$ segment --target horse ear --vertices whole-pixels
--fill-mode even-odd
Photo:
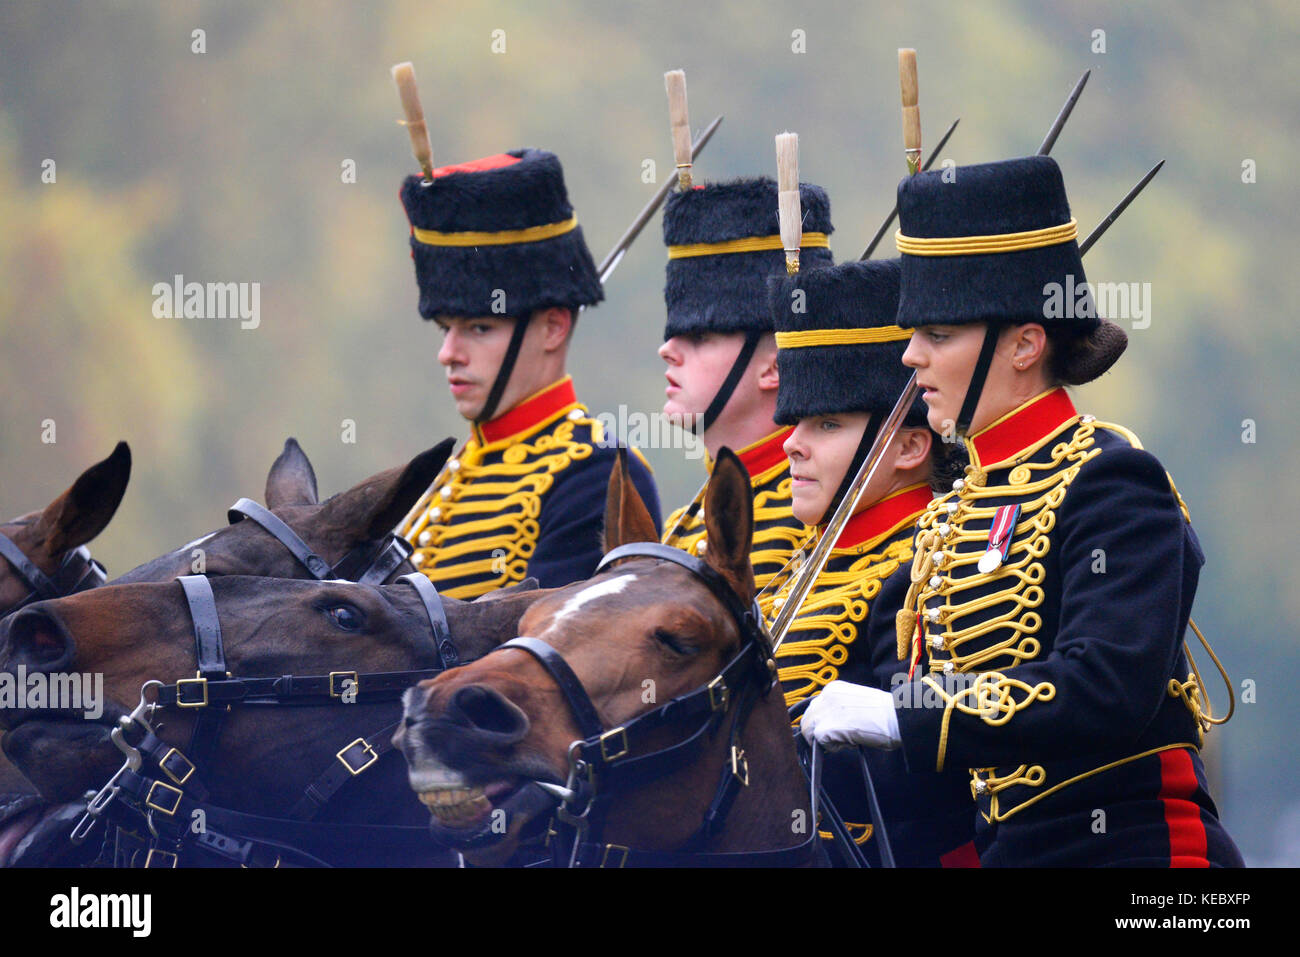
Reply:
[[[273,464],[268,474],[265,491],[265,500],[267,508],[272,510],[282,506],[318,504],[318,498],[316,478],[310,462],[294,437],[290,437],[285,440],[284,448]]]
[[[527,577],[523,581],[488,592],[472,600],[481,603],[499,600],[519,593],[537,591],[540,587],[539,580],[534,577]]]
[[[450,457],[454,447],[454,439],[447,438],[435,446],[417,455],[384,487],[373,489],[369,500],[363,503],[369,508],[362,520],[366,538],[373,539],[381,538],[391,533],[431,486]]]
[[[657,542],[658,538],[653,521],[630,476],[627,448],[620,446],[616,462],[611,472],[607,493],[604,527],[604,546],[606,553],[621,545],[633,542]]]
[[[748,601],[755,595],[756,587],[750,558],[753,530],[753,505],[750,478],[742,462],[728,447],[720,450],[710,476],[704,503],[706,538],[705,561],[727,579],[743,600]]]
[[[58,498],[43,511],[39,521],[47,552],[53,557],[92,540],[105,528],[115,513],[124,495],[130,477],[131,455],[128,444],[120,441],[107,458],[89,468]]]

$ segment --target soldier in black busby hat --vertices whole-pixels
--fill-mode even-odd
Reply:
[[[434,321],[443,334],[438,354],[457,411],[472,424],[470,436],[399,530],[416,547],[411,560],[448,596],[465,600],[533,576],[546,588],[589,577],[600,558],[605,489],[618,446],[579,402],[564,366],[579,310],[604,298],[596,269],[569,201],[558,157],[539,149],[520,149],[406,178],[400,193],[410,224],[421,317]],[[654,517],[659,515],[656,489],[648,466],[637,452],[631,459],[632,479]]]
[[[982,865],[1232,866],[1242,863],[1208,792],[1199,748],[1212,721],[1205,689],[1183,641],[1203,557],[1182,499],[1159,463],[1127,429],[1078,414],[1065,387],[1095,380],[1117,360],[1127,344],[1124,331],[1097,315],[1086,282],[1060,170],[1052,159],[1038,156],[956,169],[953,182],[925,172],[899,186],[901,285],[898,325],[915,331],[902,361],[916,370],[932,429],[956,428],[970,456],[965,475],[918,519],[916,550],[896,623],[873,622],[872,645],[897,649],[899,686],[893,694],[857,685],[836,701],[823,694],[805,716],[805,732],[824,743],[898,747],[913,772],[968,768],[978,813],[976,842]],[[1066,287],[1077,291],[1070,308],[1059,308]]]
[[[784,445],[790,461],[793,515],[823,535],[909,376],[901,360],[911,333],[896,325],[900,269],[898,261],[857,261],[768,280],[780,376],[776,422],[794,428]],[[906,576],[913,555],[912,528],[933,497],[929,481],[934,460],[943,455],[943,445],[927,426],[925,407],[917,399],[850,518],[838,532],[835,547],[777,648],[778,674],[789,706],[849,682],[888,687],[893,655],[874,663],[867,630],[873,618],[893,621],[898,607],[881,607],[881,586],[892,576]],[[973,817],[964,773],[909,775],[897,754],[871,752],[872,773],[895,858],[900,866],[959,866],[972,860]],[[871,835],[869,809],[856,756],[831,755],[823,779],[855,842],[865,844]],[[772,602],[777,610],[787,601],[788,588],[780,589]]]
[[[755,521],[752,560],[760,591],[784,567],[807,529],[792,514],[789,469],[783,446],[791,430],[774,421],[777,399],[776,347],[765,285],[768,276],[786,272],[778,219],[777,182],[769,178],[748,178],[701,186],[668,195],[662,228],[668,249],[665,340],[658,353],[667,364],[665,416],[700,434],[711,459],[723,445],[735,450],[751,476]],[[801,247],[804,264],[809,268],[832,263],[828,237],[832,230],[828,194],[817,185],[800,184],[804,228]],[[707,482],[690,504],[673,512],[665,523],[665,542],[697,555],[707,547],[701,506],[707,489]],[[768,613],[770,595],[759,599]]]

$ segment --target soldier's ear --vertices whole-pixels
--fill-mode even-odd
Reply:
[[[44,548],[52,558],[93,539],[105,528],[120,504],[129,480],[131,468],[131,456],[128,444],[120,441],[107,458],[87,469],[67,490],[44,509],[38,521],[37,535],[44,540]]]
[[[756,589],[750,557],[753,531],[753,504],[750,478],[742,462],[728,447],[720,450],[710,476],[704,504],[706,533],[704,557],[706,562],[726,578],[741,598],[747,602],[754,596]]]
[[[764,333],[754,358],[754,367],[757,372],[757,383],[760,391],[767,392],[775,392],[779,387],[778,351],[776,345],[774,333]]]
[[[611,472],[607,493],[604,528],[604,549],[608,552],[621,545],[633,542],[657,542],[658,538],[653,521],[630,476],[627,448],[619,447],[616,462]]]
[[[281,506],[318,504],[317,482],[310,462],[294,437],[290,437],[285,440],[284,448],[269,470],[265,490],[266,507],[273,510]]]

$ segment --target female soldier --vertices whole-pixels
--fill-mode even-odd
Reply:
[[[899,263],[895,261],[854,262],[771,280],[770,297],[778,347],[779,385],[775,421],[796,428],[784,444],[790,462],[793,516],[822,533],[906,383],[907,373],[900,360],[910,333],[894,324],[899,290]],[[878,615],[892,623],[903,593],[897,589],[893,607],[880,608],[882,585],[897,572],[905,579],[911,564],[913,526],[931,500],[931,463],[946,447],[927,429],[924,406],[918,399],[891,445],[777,652],[780,679],[789,705],[807,699],[838,678],[876,684],[867,636],[868,621]],[[872,774],[897,862],[905,867],[971,863],[974,818],[964,773],[908,775],[898,754],[871,754]],[[838,810],[850,822],[869,822],[863,779],[856,755],[837,755],[827,762],[824,782]],[[869,839],[871,828],[864,823],[849,823],[849,831],[860,845]],[[892,653],[884,657],[884,681],[894,669]],[[773,598],[774,610],[785,604],[786,587]]]
[[[1183,642],[1203,557],[1183,504],[1165,471],[1128,430],[1078,414],[1063,386],[1090,382],[1109,368],[1127,345],[1123,331],[1096,315],[1082,267],[1060,172],[1052,159],[1035,157],[955,169],[955,178],[923,173],[900,184],[901,326],[917,329],[902,360],[916,370],[932,427],[961,435],[971,458],[964,477],[921,515],[910,581],[896,631],[877,621],[872,642],[896,646],[907,680],[889,702],[877,689],[842,686],[809,707],[803,732],[826,744],[864,743],[901,750],[910,769],[971,768],[981,864],[1056,866],[1119,864],[1146,866],[1241,865],[1241,857],[1216,816],[1198,750],[1209,721]]]

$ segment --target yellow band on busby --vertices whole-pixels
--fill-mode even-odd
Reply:
[[[667,246],[669,260],[710,255],[772,251],[779,251],[784,249],[780,235],[744,237],[744,238],[715,242],[708,242]],[[805,232],[802,238],[799,248],[829,248],[828,234],[820,232]]]
[[[904,236],[900,230],[896,232],[896,243],[900,253],[916,256],[940,256],[979,255],[1021,251],[1066,243],[1077,239],[1077,221],[1073,217],[1066,224],[1034,230],[1013,233],[973,236],[921,238]]]
[[[518,244],[541,241],[571,232],[577,225],[576,215],[564,221],[520,229],[499,231],[478,231],[442,232],[412,227],[415,240],[427,245],[447,247],[464,247]]]
[[[910,340],[913,331],[894,325],[866,328],[789,331],[779,331],[775,333],[776,344],[779,349],[788,349],[821,346],[835,346],[883,343]]]

